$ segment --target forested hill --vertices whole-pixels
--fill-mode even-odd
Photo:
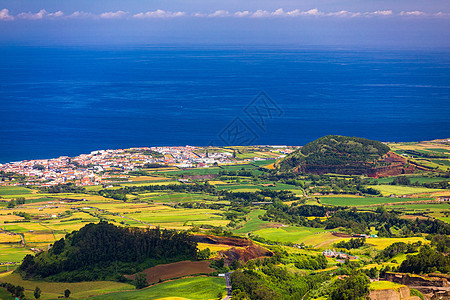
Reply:
[[[387,156],[396,155],[390,151],[389,147],[378,141],[369,140],[364,138],[339,136],[337,135],[328,135],[311,142],[282,159],[278,161],[276,165],[279,170],[284,171],[295,171],[320,174],[327,173],[353,174],[357,175],[370,173],[374,169],[382,167],[389,167],[390,162],[384,160]]]
[[[65,239],[58,240],[49,251],[40,253],[35,256],[27,255],[18,270],[25,278],[44,278],[55,281],[75,281],[109,279],[118,279],[123,274],[131,274],[144,268],[150,267],[156,264],[196,258],[197,245],[187,233],[170,230],[130,228],[118,227],[105,221],[97,224],[88,224],[79,230],[67,235]]]

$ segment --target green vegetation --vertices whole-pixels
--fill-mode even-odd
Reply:
[[[360,139],[327,136],[286,157],[298,157],[299,170],[282,169],[283,160],[243,161],[246,157],[274,157],[278,150],[268,147],[236,147],[216,148],[236,156],[237,164],[184,169],[150,163],[127,173],[118,168],[105,173],[118,178],[125,175],[132,179],[107,185],[80,187],[73,183],[46,188],[0,187],[0,262],[12,262],[0,267],[0,282],[23,287],[26,299],[32,299],[37,286],[41,291],[40,299],[56,299],[69,289],[71,298],[128,299],[157,299],[182,296],[187,299],[216,299],[225,295],[224,278],[199,276],[164,282],[147,287],[146,275],[150,282],[157,282],[145,268],[186,259],[214,260],[210,262],[196,261],[214,267],[216,272],[233,271],[233,299],[357,299],[365,296],[368,288],[398,288],[398,285],[381,281],[366,285],[367,278],[382,278],[387,271],[421,273],[448,272],[450,204],[444,202],[448,195],[450,174],[437,167],[392,177],[372,178],[360,175],[390,165],[382,159],[391,155],[384,144]],[[449,160],[433,156],[448,155],[443,144],[439,152],[428,146],[402,143],[389,145],[397,154],[409,149],[431,155],[414,158],[434,165],[437,160]],[[328,164],[325,171],[334,173],[321,174],[310,162]],[[345,253],[323,256],[322,252],[327,249],[336,249]],[[259,258],[246,262],[237,260],[241,255]],[[351,153],[350,168],[343,165],[348,160],[343,153]],[[8,173],[7,177],[21,183],[19,177]],[[248,238],[251,242],[240,242],[239,236]],[[0,296],[10,294],[0,287]],[[198,242],[199,250],[191,238],[193,234]],[[260,250],[271,252],[260,258]],[[16,268],[15,273],[5,272]]]
[[[80,231],[72,233],[54,243],[52,248],[47,253],[40,253],[35,256],[27,255],[18,270],[26,278],[44,278],[48,280],[73,282],[95,280],[115,279],[121,274],[134,273],[138,270],[150,267],[158,263],[184,260],[196,258],[196,243],[192,241],[186,233],[166,230],[154,229],[141,230],[118,227],[104,222],[96,224],[89,224],[80,229]]]
[[[0,187],[0,195],[14,195],[31,194],[32,192],[32,190],[22,187]]]
[[[278,162],[278,168],[283,171],[288,171],[300,167],[302,172],[323,174],[324,173],[351,174],[366,174],[369,167],[368,163],[373,167],[377,166],[375,162],[389,151],[389,147],[377,141],[373,141],[362,138],[328,135],[307,144]]]
[[[141,290],[107,294],[100,296],[89,298],[95,300],[102,300],[117,299],[122,300],[131,299],[135,300],[144,299],[159,299],[169,297],[181,297],[192,300],[216,299],[218,293],[225,294],[225,282],[224,278],[212,277],[196,277],[194,278],[186,278],[160,283]]]

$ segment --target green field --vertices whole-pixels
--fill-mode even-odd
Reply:
[[[300,227],[294,226],[287,226],[289,227],[271,228],[262,229],[254,231],[254,234],[268,240],[278,242],[282,242],[301,243],[304,239],[319,233],[326,232],[323,228]]]
[[[245,234],[261,229],[271,222],[266,221],[263,221],[257,217],[260,215],[263,215],[266,211],[261,209],[255,209],[257,210],[252,210],[248,215],[248,220],[244,225],[244,226],[240,228],[233,231],[233,233],[238,234]]]
[[[22,187],[0,187],[0,195],[14,195],[31,194],[32,192],[32,190]]]
[[[0,262],[21,262],[23,258],[24,257],[28,254],[33,254],[33,252],[25,248],[21,247],[17,244],[13,245],[7,245],[4,244],[0,245]]]
[[[448,180],[449,180],[449,178],[429,176],[425,176],[407,175],[403,175],[401,176],[405,176],[409,178],[411,183],[413,183],[417,182],[420,184],[426,183],[437,182]],[[370,178],[369,181],[372,182],[378,182],[378,184],[389,184],[397,177],[383,177],[378,179]]]
[[[7,282],[16,285],[22,285],[25,289],[25,294],[28,299],[34,299],[33,292],[36,286],[39,286],[42,291],[41,299],[54,299],[62,296],[65,289],[69,289],[71,292],[71,298],[84,298],[105,293],[134,289],[135,287],[132,285],[124,283],[109,281],[101,281],[81,282],[71,283],[53,282],[39,281],[23,280],[19,274],[9,272],[11,273],[0,274],[0,282]]]
[[[319,201],[323,204],[338,206],[361,206],[376,205],[389,203],[402,202],[417,201],[424,200],[428,200],[430,199],[406,198],[401,198],[379,197],[321,197]]]
[[[15,300],[15,297],[8,293],[5,288],[0,288],[0,299],[3,300]]]
[[[392,194],[399,195],[404,195],[422,193],[428,193],[444,191],[446,190],[441,189],[436,189],[420,187],[399,186],[397,185],[375,185],[371,186],[368,186],[368,188],[372,188],[377,190],[381,192],[383,196],[388,196]]]
[[[446,203],[440,204],[436,204],[430,203],[428,204],[407,204],[397,205],[389,207],[389,208],[396,209],[401,209],[407,211],[426,211],[435,212],[439,210],[444,211],[449,210],[450,208],[450,204],[444,204]]]
[[[144,289],[135,291],[120,292],[108,294],[90,298],[90,299],[101,300],[112,300],[119,299],[123,300],[130,299],[136,300],[143,299],[162,299],[172,297],[177,297],[177,299],[203,300],[210,299],[217,299],[219,293],[225,294],[225,279],[217,277],[195,277],[193,278],[186,278],[160,283]]]

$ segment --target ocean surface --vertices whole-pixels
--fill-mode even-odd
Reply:
[[[0,162],[57,157],[63,155],[73,156],[94,150],[144,146],[179,145],[270,144],[302,145],[326,134],[335,134],[364,137],[384,141],[416,141],[450,137],[450,51],[415,51],[361,50],[267,47],[163,47],[45,48],[12,46],[0,48]]]

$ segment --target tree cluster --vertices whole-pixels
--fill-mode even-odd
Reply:
[[[58,240],[49,251],[40,253],[35,256],[27,255],[24,259],[18,270],[24,277],[41,278],[58,281],[71,281],[94,280],[110,278],[115,274],[131,272],[135,274],[136,269],[152,266],[158,262],[175,261],[196,258],[197,251],[196,244],[186,232],[178,232],[171,230],[127,228],[119,227],[106,222],[101,222],[97,224],[88,224],[79,230],[67,235],[65,239]]]

